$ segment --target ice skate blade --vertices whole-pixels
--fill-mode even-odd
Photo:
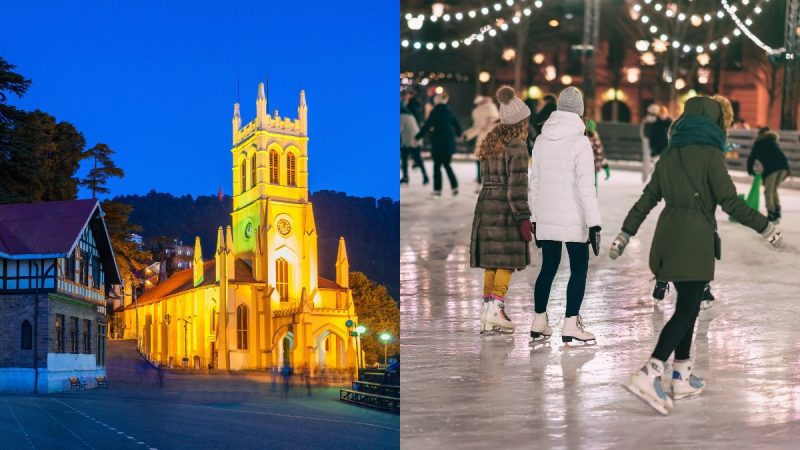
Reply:
[[[649,397],[637,387],[633,385],[627,384],[622,384],[626,389],[641,400],[646,404],[658,412],[665,416],[669,413],[668,409],[663,405],[654,400]]]
[[[691,398],[699,396],[703,391],[702,387],[701,389],[700,389],[696,391],[685,393],[676,395],[673,390],[673,393],[672,391],[673,396],[673,400],[678,400]]]
[[[542,333],[533,331],[531,331],[530,334],[531,338],[534,339],[548,339],[552,336],[550,335],[546,335]]]
[[[500,325],[493,324],[492,327],[492,332],[496,334],[513,334],[515,329],[511,328],[507,328],[499,326]]]
[[[533,349],[548,347],[552,347],[549,339],[535,339],[530,341],[529,342],[529,346]]]
[[[568,336],[562,336],[562,341],[566,347],[585,347],[592,346],[596,345],[596,339],[592,339],[582,340],[576,337]]]

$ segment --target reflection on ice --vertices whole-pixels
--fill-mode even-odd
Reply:
[[[533,312],[532,289],[542,257],[536,251],[529,269],[514,274],[508,294],[508,313],[518,328],[514,335],[482,337],[477,333],[481,301],[481,271],[469,268],[469,233],[475,199],[467,182],[461,196],[430,200],[428,191],[417,185],[401,189],[401,312],[403,369],[402,444],[403,448],[652,448],[661,446],[677,448],[793,448],[800,433],[800,332],[796,325],[800,304],[796,299],[800,258],[793,246],[800,236],[800,192],[782,191],[784,214],[782,226],[789,251],[773,252],[753,231],[729,222],[723,213],[718,213],[724,252],[712,287],[717,301],[698,318],[694,349],[695,371],[707,380],[707,388],[699,398],[678,401],[671,415],[663,418],[624,390],[620,384],[648,358],[659,332],[674,310],[674,290],[655,308],[651,296],[654,282],[647,266],[649,246],[658,210],[654,211],[621,259],[611,262],[605,253],[591,259],[585,299],[581,313],[588,330],[597,336],[597,347],[565,349],[561,341],[568,267],[562,267],[554,282],[549,312],[553,334],[550,347],[531,348],[529,333]],[[641,188],[638,174],[615,171],[608,182],[600,182],[599,193],[603,217],[604,253]],[[473,163],[454,164],[462,183],[474,176]]]

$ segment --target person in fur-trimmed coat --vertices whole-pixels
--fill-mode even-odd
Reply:
[[[529,159],[526,143],[530,110],[515,94],[511,87],[503,86],[496,93],[500,104],[499,113],[500,121],[482,141],[476,153],[480,163],[483,184],[475,208],[470,247],[471,267],[484,268],[483,306],[481,313],[481,333],[513,333],[514,325],[505,312],[505,297],[513,271],[524,269],[530,262],[529,243],[532,239],[527,178]]]

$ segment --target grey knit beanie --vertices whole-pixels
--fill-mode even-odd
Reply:
[[[496,96],[500,104],[499,111],[500,123],[508,125],[516,124],[530,117],[531,112],[528,106],[520,99],[516,96],[513,89],[509,86],[502,86],[497,92]]]
[[[583,116],[584,112],[584,106],[582,94],[578,89],[572,86],[569,86],[560,93],[557,103],[557,110],[575,113],[579,116]]]

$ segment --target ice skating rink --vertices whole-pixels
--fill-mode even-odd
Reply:
[[[482,272],[469,267],[469,239],[475,199],[475,163],[454,163],[462,188],[458,197],[452,197],[446,180],[442,199],[430,200],[431,185],[423,187],[418,170],[411,173],[411,187],[401,187],[401,314],[402,393],[401,446],[407,449],[477,448],[576,449],[633,448],[760,448],[797,448],[800,433],[800,191],[780,190],[784,217],[781,224],[786,245],[781,251],[772,250],[758,233],[732,222],[718,209],[723,251],[711,289],[717,299],[713,307],[700,313],[693,350],[696,374],[706,379],[707,389],[697,398],[677,401],[670,415],[663,417],[620,386],[649,357],[661,328],[674,310],[674,289],[657,308],[651,298],[653,282],[647,263],[650,240],[663,202],[651,214],[619,260],[611,261],[606,253],[626,214],[642,190],[639,172],[612,171],[610,181],[600,181],[599,196],[603,219],[601,256],[592,255],[582,316],[587,329],[597,335],[597,347],[565,350],[560,338],[569,268],[566,253],[554,284],[548,310],[554,331],[551,348],[531,350],[528,342],[533,310],[532,289],[542,257],[535,249],[533,263],[523,272],[515,272],[507,299],[507,310],[518,329],[512,337],[482,337],[478,334]],[[748,192],[749,186],[737,185],[739,192]]]

